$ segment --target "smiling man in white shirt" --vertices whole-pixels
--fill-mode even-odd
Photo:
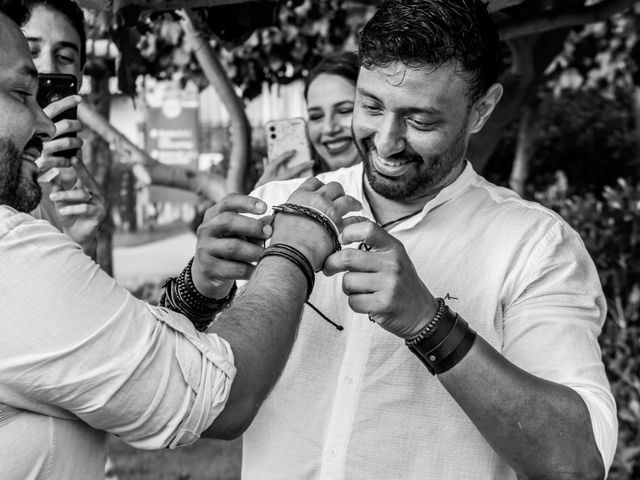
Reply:
[[[503,94],[498,75],[498,34],[486,6],[481,0],[388,0],[382,3],[360,36],[360,64],[352,131],[364,163],[318,176],[323,181],[336,181],[363,204],[360,221],[346,226],[341,237],[346,247],[328,258],[303,315],[299,334],[284,373],[243,437],[243,478],[248,480],[295,479],[542,479],[603,479],[613,459],[617,434],[616,412],[597,341],[607,310],[596,270],[578,235],[557,214],[482,179],[464,157],[470,135],[482,129]],[[267,184],[252,193],[271,205],[279,204],[299,184],[300,180]]]
[[[295,338],[303,302],[314,286],[309,276],[319,269],[334,246],[333,238],[319,222],[282,214],[271,224],[254,220],[251,235],[281,244],[280,251],[264,252],[246,289],[216,321],[207,334],[196,331],[189,321],[208,314],[211,301],[199,293],[188,269],[170,283],[177,287],[167,305],[172,309],[151,306],[133,297],[81,251],[81,247],[47,222],[28,215],[41,198],[35,161],[45,142],[54,134],[54,126],[35,101],[38,75],[19,27],[23,11],[7,8],[0,2],[0,231],[0,445],[1,457],[0,476],[3,480],[48,479],[83,480],[103,478],[108,431],[141,448],[173,448],[194,442],[202,435],[226,438],[242,433],[280,373]],[[345,213],[362,206],[352,198],[345,196],[340,186],[310,179],[290,197],[288,201],[325,213],[339,226]],[[264,203],[248,197],[229,196],[217,207],[264,211]],[[86,171],[77,171],[81,179]]]

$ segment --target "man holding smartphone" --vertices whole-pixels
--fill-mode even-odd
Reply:
[[[44,106],[45,113],[55,121],[56,132],[54,137],[44,144],[42,155],[37,161],[42,180],[43,198],[35,214],[47,220],[74,240],[91,256],[95,256],[96,233],[106,214],[105,200],[97,184],[88,171],[81,159],[82,140],[77,136],[83,127],[74,115],[68,115],[82,102],[78,94],[67,94],[63,97]],[[75,79],[76,92],[81,87],[86,56],[86,37],[83,14],[79,6],[71,0],[21,0],[29,12],[27,20],[22,26],[35,65],[40,75],[63,75]],[[64,119],[60,117],[74,117]]]

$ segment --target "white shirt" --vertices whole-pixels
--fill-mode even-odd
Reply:
[[[46,222],[0,205],[0,418],[0,480],[48,479],[83,480],[103,477],[107,430],[139,448],[154,449],[187,445],[195,441],[223,409],[235,374],[233,355],[227,342],[215,335],[199,334],[185,317],[165,309],[151,306],[133,297],[85,255],[77,245]]]
[[[350,309],[341,287],[342,275],[328,277],[318,274],[310,302],[345,330],[339,332],[310,308],[305,306],[298,336],[283,374],[243,438],[243,479],[332,479],[438,479],[515,479],[515,473],[492,449],[457,404],[400,339]],[[459,313],[481,336],[509,360],[534,375],[571,387],[584,399],[589,411],[596,442],[607,467],[612,463],[617,433],[615,406],[606,377],[597,340],[605,315],[605,303],[596,271],[578,235],[559,216],[537,204],[522,200],[509,190],[492,185],[476,174],[469,163],[461,176],[426,205],[421,213],[393,226],[389,232],[403,243],[418,273],[429,290]],[[362,194],[362,164],[319,176],[324,181],[339,181],[347,193],[362,201],[365,209],[357,214],[373,218]],[[271,206],[284,202],[301,180],[267,184],[253,193]]]

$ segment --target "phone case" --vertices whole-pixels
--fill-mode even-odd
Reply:
[[[288,119],[270,121],[265,124],[265,130],[267,138],[268,161],[270,162],[287,151],[296,150],[295,155],[286,164],[291,167],[312,160],[309,142],[307,137],[306,124],[303,118],[297,117]],[[307,174],[311,175],[311,168]]]
[[[78,84],[76,77],[68,74],[39,74],[39,86],[37,96],[38,104],[43,108],[53,102],[69,96],[77,94]],[[77,108],[74,107],[63,112],[51,120],[55,123],[63,119],[69,119],[73,120],[77,119]],[[55,155],[68,158],[73,156],[77,153],[77,149],[71,149],[58,152]],[[74,132],[57,137],[73,137],[77,136]]]

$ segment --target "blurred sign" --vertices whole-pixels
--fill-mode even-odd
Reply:
[[[198,169],[198,101],[197,90],[188,89],[179,89],[173,83],[165,84],[160,83],[151,91],[147,92],[146,99],[146,148],[152,158],[156,159],[162,163],[187,167],[193,169]]]

